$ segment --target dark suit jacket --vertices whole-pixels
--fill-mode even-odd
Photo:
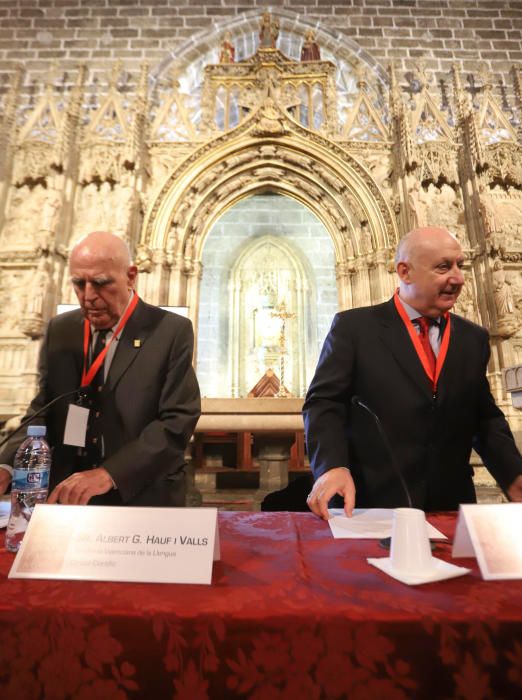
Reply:
[[[414,506],[427,510],[455,510],[460,502],[474,502],[475,496],[469,459],[472,446],[480,454],[485,464],[502,488],[507,489],[517,475],[522,474],[522,461],[505,418],[492,397],[486,375],[489,352],[489,337],[484,329],[451,313],[451,338],[445,362],[440,375],[436,397],[392,299],[381,305],[351,310],[337,314],[324,344],[316,372],[309,389],[303,409],[308,451],[315,478],[334,467],[345,466],[350,468],[357,487],[356,505],[362,507],[394,507],[408,504],[395,469],[400,469],[408,485]],[[380,418],[395,460],[395,467],[373,419],[367,412],[350,402],[355,394]]]
[[[101,396],[102,421],[105,455],[102,464],[108,471],[119,488],[103,496],[92,499],[91,503],[122,504],[155,506],[184,505],[184,453],[200,413],[200,398],[198,384],[192,367],[193,333],[190,320],[139,301],[119,340]],[[28,411],[28,415],[61,394],[80,386],[83,358],[83,317],[81,311],[76,310],[56,317],[50,321],[40,354],[40,389]],[[56,403],[45,415],[48,438],[52,448],[51,488],[77,470],[77,448],[63,445],[63,435],[70,398]],[[15,450],[25,435],[14,436],[0,455],[0,462],[12,464]]]

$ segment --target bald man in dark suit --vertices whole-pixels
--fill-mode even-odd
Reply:
[[[408,505],[408,499],[396,469],[400,469],[414,506],[429,511],[458,509],[459,503],[476,501],[469,461],[472,446],[481,456],[485,465],[511,500],[522,501],[522,460],[505,417],[493,401],[486,375],[490,351],[488,331],[450,312],[462,288],[464,255],[458,241],[444,228],[427,227],[411,231],[399,244],[396,259],[399,288],[391,301],[371,307],[355,309],[337,314],[327,337],[303,409],[308,450],[315,482],[306,502],[314,513],[328,519],[328,505],[333,496],[339,496],[348,516],[354,507],[394,507]],[[380,418],[390,449],[383,442],[373,417],[357,402],[362,402]]]
[[[85,449],[64,443],[64,431],[72,398],[62,399],[46,411],[44,418],[50,443],[53,449],[49,503],[78,504],[122,504],[152,506],[184,506],[184,453],[200,414],[200,398],[198,384],[192,367],[193,331],[189,320],[145,303],[133,292],[138,269],[131,263],[128,247],[121,239],[108,232],[94,232],[79,242],[71,252],[70,274],[81,308],[56,317],[49,324],[40,355],[40,390],[28,410],[29,415],[61,394],[74,391],[83,382],[97,390],[91,392],[89,420]],[[5,491],[10,482],[9,467],[23,435],[17,435],[9,442],[0,455],[5,468],[0,468],[0,492]],[[92,352],[100,334],[104,336],[106,354],[98,371],[90,379],[87,373],[94,364]]]

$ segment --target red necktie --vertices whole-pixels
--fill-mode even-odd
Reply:
[[[432,323],[432,320],[423,316],[416,319],[416,323],[418,323],[419,329],[419,338],[426,355],[432,374],[435,375],[436,357],[430,342],[429,335],[429,328]]]

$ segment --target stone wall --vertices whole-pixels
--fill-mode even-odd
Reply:
[[[175,56],[187,43],[204,43],[209,33],[247,14],[253,14],[253,32],[264,7],[278,14],[296,13],[302,21],[330,30],[369,54],[383,67],[392,59],[400,72],[414,68],[420,57],[426,59],[428,69],[435,72],[436,81],[445,80],[453,61],[458,60],[464,71],[477,69],[477,61],[484,61],[494,74],[507,76],[512,64],[522,59],[522,2],[498,0],[347,0],[332,2],[321,0],[274,0],[245,3],[232,0],[205,0],[196,4],[189,0],[0,0],[0,71],[5,76],[0,88],[6,89],[5,74],[11,71],[14,63],[22,63],[29,73],[47,72],[50,61],[57,60],[62,71],[73,71],[79,62],[89,62],[91,69],[104,71],[108,62],[119,57],[130,72],[136,72],[141,62],[146,59],[151,66],[159,63],[172,52]]]

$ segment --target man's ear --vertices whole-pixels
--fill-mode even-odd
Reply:
[[[406,283],[410,283],[410,267],[407,262],[401,261],[396,265],[396,271],[401,281]]]
[[[137,266],[134,265],[130,265],[127,271],[127,276],[129,284],[129,288],[134,288],[136,280],[138,274],[138,270]]]

